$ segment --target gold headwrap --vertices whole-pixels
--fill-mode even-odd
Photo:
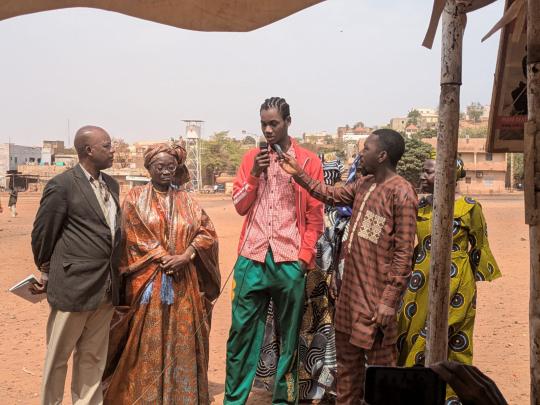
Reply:
[[[456,160],[456,181],[458,181],[466,176],[466,172],[464,167],[464,163],[462,159],[458,157]],[[437,149],[433,148],[430,152],[429,159],[434,160],[436,160],[436,150]]]
[[[177,143],[163,143],[159,144],[155,144],[148,147],[144,154],[144,166],[148,171],[155,158],[161,153],[166,153],[172,156],[176,159],[178,166],[175,175],[175,179],[174,183],[178,185],[182,185],[188,182],[190,179],[189,173],[185,164],[187,153],[183,146]]]

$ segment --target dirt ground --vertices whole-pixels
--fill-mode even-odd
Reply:
[[[528,298],[529,294],[529,240],[528,229],[524,222],[523,196],[519,195],[481,198],[489,229],[489,240],[504,277],[492,283],[480,283],[475,338],[475,364],[496,381],[509,403],[514,404],[529,404]],[[13,220],[8,214],[6,194],[0,194],[4,210],[0,217],[0,301],[2,305],[0,311],[0,399],[1,404],[38,404],[42,365],[45,352],[45,329],[48,312],[48,303],[31,304],[7,292],[8,288],[31,273],[35,273],[30,246],[30,232],[39,201],[39,194],[21,193],[18,206],[19,216]],[[236,250],[242,219],[235,212],[229,197],[201,196],[199,200],[214,222],[220,238],[220,261],[223,283],[227,278],[236,260]],[[214,309],[210,346],[211,355],[209,372],[210,390],[216,403],[222,403],[224,387],[226,343],[230,321],[230,280]],[[269,394],[262,392],[252,392],[249,403],[253,405],[270,403]],[[64,403],[71,403],[68,384]]]

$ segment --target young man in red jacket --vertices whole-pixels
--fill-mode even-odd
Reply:
[[[238,251],[239,256],[234,271],[234,279],[232,311],[232,323],[227,344],[227,363],[225,397],[224,404],[230,405],[243,404],[247,401],[255,375],[264,334],[265,324],[270,297],[274,304],[274,315],[281,333],[280,355],[275,380],[273,404],[293,404],[297,403],[298,389],[297,369],[298,365],[298,342],[304,303],[305,271],[313,266],[317,240],[323,231],[323,205],[296,184],[290,175],[280,168],[275,148],[294,155],[305,171],[318,180],[323,179],[321,162],[315,154],[299,146],[288,134],[291,119],[289,106],[284,99],[275,97],[265,100],[260,109],[261,127],[270,148],[251,149],[244,157],[233,186],[233,202],[238,213],[246,218],[242,229]]]

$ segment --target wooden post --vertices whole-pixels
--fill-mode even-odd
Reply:
[[[530,354],[531,376],[531,404],[540,405],[540,219],[540,86],[540,0],[528,0],[527,33],[527,72],[528,94],[528,120],[525,130],[525,145],[529,145],[530,149],[525,151],[526,189],[528,196],[525,200],[526,205],[527,221],[529,225],[530,239],[530,256],[531,264],[529,316],[530,324]]]
[[[429,290],[429,310],[427,327],[426,366],[447,359],[448,345],[448,314],[453,220],[456,180],[456,164],[460,106],[460,93],[462,66],[462,47],[466,18],[465,11],[470,2],[458,0],[447,0],[442,17],[441,92],[439,110],[439,125],[437,139],[437,152],[434,193]]]

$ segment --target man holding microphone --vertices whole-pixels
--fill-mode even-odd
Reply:
[[[266,100],[261,106],[260,113],[262,130],[268,145],[262,143],[260,149],[253,149],[244,156],[233,186],[233,202],[238,213],[246,217],[241,234],[234,274],[232,321],[227,347],[227,363],[225,397],[224,405],[243,404],[247,401],[255,375],[264,333],[265,324],[270,298],[274,301],[275,318],[281,333],[281,347],[274,386],[273,403],[286,404],[296,404],[298,394],[298,339],[304,303],[305,271],[313,267],[317,241],[323,230],[323,206],[295,183],[289,175],[279,165],[277,153],[286,152],[294,157],[310,176],[319,180],[323,180],[321,163],[315,154],[299,146],[288,134],[291,119],[289,106],[283,98],[274,97]]]

